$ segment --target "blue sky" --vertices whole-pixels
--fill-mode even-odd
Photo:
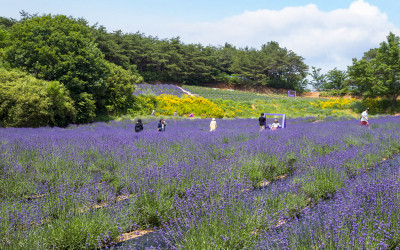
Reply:
[[[92,25],[97,23],[106,27],[108,31],[121,30],[126,33],[139,32],[161,38],[170,38],[179,36],[184,43],[200,43],[204,45],[223,45],[226,41],[238,47],[248,46],[258,48],[270,41],[275,41],[288,49],[305,58],[306,64],[320,68],[325,72],[336,67],[344,70],[351,62],[351,58],[360,58],[364,52],[379,45],[391,31],[400,36],[400,0],[356,0],[352,1],[338,0],[321,0],[317,1],[303,0],[228,0],[205,0],[201,1],[173,0],[166,1],[158,0],[79,0],[60,1],[56,0],[0,0],[0,16],[9,17],[20,19],[19,11],[23,10],[30,13],[49,14],[63,14],[86,19]]]

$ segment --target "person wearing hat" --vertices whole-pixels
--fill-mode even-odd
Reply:
[[[369,108],[366,108],[364,112],[361,113],[361,117],[360,126],[364,126],[365,125],[367,127],[369,127],[369,123],[368,114]]]
[[[271,124],[271,130],[278,130],[276,129],[280,128],[280,123],[279,125],[278,119],[274,119],[274,123]]]
[[[210,132],[215,131],[217,127],[216,121],[215,118],[212,118],[212,121],[210,123]]]

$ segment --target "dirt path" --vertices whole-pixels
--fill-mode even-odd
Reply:
[[[189,95],[190,96],[191,96],[195,95],[190,92],[186,90],[179,86],[175,86],[178,87],[180,90],[181,88],[181,91]]]

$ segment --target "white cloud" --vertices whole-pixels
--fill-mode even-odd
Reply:
[[[399,36],[399,29],[389,22],[387,16],[376,7],[362,0],[357,0],[346,9],[339,9],[328,12],[321,11],[313,4],[297,7],[287,7],[281,10],[267,10],[247,11],[239,15],[227,18],[215,23],[208,22],[202,23],[184,23],[156,24],[158,28],[153,27],[148,29],[162,37],[180,36],[184,43],[200,43],[204,45],[222,45],[227,41],[239,47],[248,46],[258,48],[270,41],[277,41],[281,47],[285,47],[304,57],[308,65],[319,67],[326,71],[336,67],[345,70],[347,65],[351,65],[351,58],[360,58],[365,51],[379,46],[379,43],[385,40],[390,30]]]

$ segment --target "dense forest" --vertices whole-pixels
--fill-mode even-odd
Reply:
[[[360,60],[355,59],[347,71],[334,69],[325,74],[321,74],[321,69],[313,67],[310,73],[302,57],[273,41],[267,42],[259,48],[238,48],[229,43],[219,46],[206,46],[199,44],[185,44],[177,37],[166,39],[161,39],[140,33],[124,33],[120,31],[108,32],[105,27],[96,25],[90,26],[84,18],[75,18],[62,15],[33,15],[22,11],[20,20],[0,16],[0,126],[65,126],[70,123],[82,123],[91,122],[100,117],[110,115],[123,115],[132,110],[136,98],[132,95],[135,83],[148,82],[168,82],[191,85],[204,85],[221,82],[243,86],[262,86],[305,91],[308,84],[318,91],[329,91],[333,94],[342,95],[350,93],[372,97],[385,97],[392,102],[392,106],[396,107],[396,99],[399,94],[400,71],[399,48],[399,38],[391,33],[388,37],[388,42],[383,42],[380,47],[366,52],[364,57]],[[27,109],[32,117],[27,116]]]
[[[215,82],[227,82],[237,84],[263,85],[278,88],[286,88],[300,90],[305,89],[302,83],[306,76],[308,68],[303,61],[302,57],[285,48],[281,48],[277,42],[269,42],[262,46],[260,50],[252,48],[239,48],[227,43],[223,46],[218,47],[212,46],[204,46],[200,44],[185,44],[181,42],[179,37],[161,40],[156,37],[146,36],[141,33],[125,34],[120,31],[108,33],[104,27],[95,28],[96,42],[107,60],[128,69],[134,66],[147,82],[151,81],[172,82],[197,85]]]

